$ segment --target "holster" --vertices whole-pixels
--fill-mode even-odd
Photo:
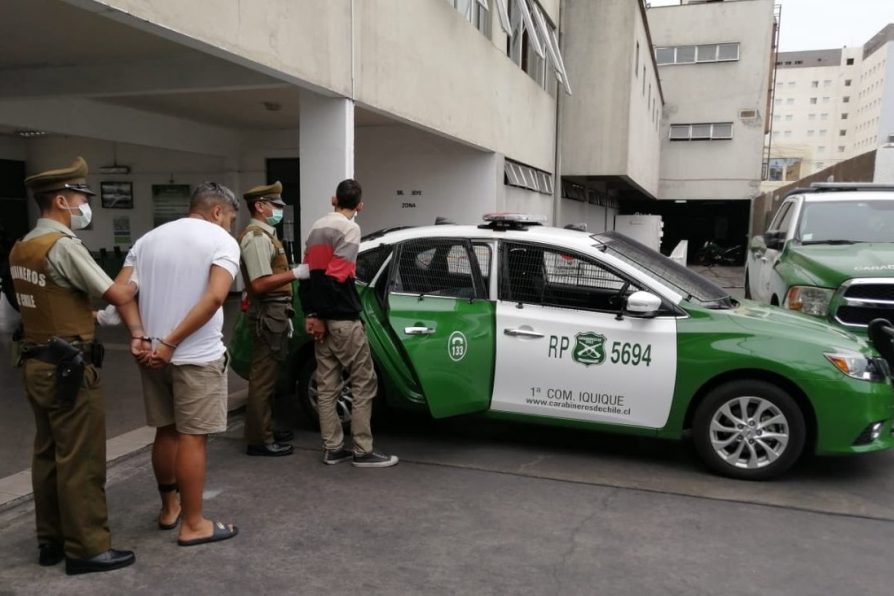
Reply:
[[[82,385],[86,363],[82,351],[68,342],[57,337],[52,337],[47,344],[46,351],[49,361],[56,363],[57,398],[61,406],[65,409],[70,409],[73,405]]]

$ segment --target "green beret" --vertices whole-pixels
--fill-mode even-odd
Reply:
[[[268,200],[275,205],[284,206],[287,204],[281,199],[282,189],[282,184],[277,181],[270,185],[263,185],[254,187],[247,191],[243,196],[246,201],[250,203],[262,199]]]
[[[25,185],[36,194],[40,194],[55,191],[70,190],[88,195],[96,195],[87,185],[86,180],[88,169],[86,161],[81,157],[77,157],[70,167],[46,171],[25,178]]]

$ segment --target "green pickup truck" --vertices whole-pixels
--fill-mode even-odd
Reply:
[[[746,297],[767,304],[775,305],[823,319],[862,335],[871,321],[878,318],[894,320],[894,186],[857,183],[816,183],[809,188],[796,189],[787,195],[780,205],[766,233],[752,238],[747,257],[745,283]]]

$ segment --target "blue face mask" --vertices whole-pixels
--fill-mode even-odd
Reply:
[[[274,209],[272,215],[266,218],[266,223],[269,225],[274,226],[278,225],[281,221],[283,217],[283,209]]]

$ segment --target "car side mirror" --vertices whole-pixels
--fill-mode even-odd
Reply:
[[[762,254],[767,251],[767,245],[765,241],[764,236],[760,235],[755,235],[752,239],[750,243],[750,250],[755,253]]]
[[[663,301],[658,296],[646,291],[637,291],[627,296],[624,312],[626,315],[642,318],[651,318],[657,315]]]
[[[777,250],[783,247],[784,243],[785,231],[779,231],[777,232],[769,232],[764,235],[764,242],[767,249],[772,249]]]

